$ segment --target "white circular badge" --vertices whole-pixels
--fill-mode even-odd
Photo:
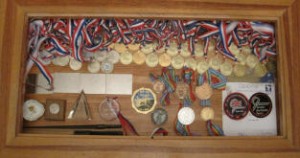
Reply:
[[[43,117],[43,115],[45,111],[44,107],[41,103],[36,100],[31,99],[29,100],[28,100],[24,103],[23,108],[23,118],[28,121],[34,121],[38,120],[42,115]]]
[[[49,105],[49,110],[51,114],[58,114],[60,110],[60,106],[56,103],[51,103],[53,104]]]
[[[71,58],[69,64],[70,68],[75,71],[78,70],[80,70],[82,66],[82,63],[79,61],[73,58]]]
[[[189,125],[192,124],[195,119],[195,114],[193,109],[189,107],[184,107],[180,109],[178,113],[178,120],[181,124],[185,125]]]
[[[92,73],[96,73],[99,72],[101,67],[99,62],[98,61],[94,61],[88,64],[88,71]]]
[[[108,61],[103,61],[101,64],[101,71],[105,73],[111,73],[113,70],[114,66],[112,62]]]

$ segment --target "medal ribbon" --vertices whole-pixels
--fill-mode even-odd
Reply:
[[[168,134],[168,130],[167,132],[164,128],[158,127],[154,129],[151,135],[152,140],[154,137],[154,135],[161,135],[162,133],[163,136],[167,136]]]

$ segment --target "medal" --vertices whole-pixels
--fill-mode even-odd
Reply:
[[[195,93],[197,97],[201,100],[205,100],[209,99],[212,95],[213,94],[213,90],[210,85],[206,82],[204,82],[201,86],[197,86],[195,90]]]
[[[230,118],[235,120],[239,120],[245,117],[248,113],[249,109],[249,105],[248,100],[243,94],[239,93],[231,93],[225,98],[224,103],[224,111],[226,115]]]
[[[225,76],[230,76],[231,75],[233,71],[233,67],[231,63],[227,61],[225,61],[220,67],[220,72]]]
[[[161,93],[165,88],[165,86],[163,82],[159,80],[156,80],[153,84],[153,90],[157,93]]]
[[[246,67],[246,66],[240,64],[236,64],[233,69],[233,71],[234,75],[238,77],[242,77],[245,76],[247,68]]]
[[[178,82],[180,83],[177,83],[175,92],[177,96],[179,99],[183,99],[188,95],[189,91],[189,85],[183,82]]]
[[[254,70],[254,74],[258,77],[262,77],[267,73],[267,69],[265,65],[259,62],[255,67]]]
[[[242,52],[237,55],[236,56],[236,57],[239,62],[239,64],[244,65],[246,64],[247,55],[246,57],[245,53]]]
[[[146,65],[149,67],[153,67],[157,66],[159,61],[158,57],[155,53],[151,53],[147,55],[146,60]]]
[[[246,63],[248,67],[252,69],[253,68],[257,65],[258,62],[259,64],[259,60],[255,55],[249,54],[247,58],[246,59]]]
[[[252,51],[249,46],[245,46],[243,47],[242,48],[242,52],[246,54],[251,54]]]
[[[82,66],[82,63],[81,62],[76,60],[77,59],[71,58],[69,64],[70,68],[75,71],[78,70],[80,70]]]
[[[126,45],[128,46],[128,50],[132,53],[137,52],[139,50],[140,46],[141,45],[137,43],[134,43]]]
[[[174,69],[181,69],[184,65],[184,58],[182,56],[178,55],[176,57],[175,55],[172,59],[171,64],[172,65]]]
[[[114,64],[107,60],[106,60],[102,62],[101,65],[101,70],[102,72],[107,74],[112,72],[114,67]]]
[[[141,89],[137,89],[133,94],[131,98],[132,106],[138,113],[146,114],[154,110],[157,102],[155,93],[153,93],[151,89],[145,88],[139,88]]]
[[[164,44],[163,47],[160,48],[155,50],[155,51],[157,54],[161,54],[166,52],[166,46]]]
[[[140,65],[144,64],[144,63],[146,59],[146,58],[145,54],[140,51],[138,51],[134,53],[133,56],[133,60],[135,64]]]
[[[115,43],[114,48],[118,53],[123,53],[127,52],[127,49],[125,45],[121,43]]]
[[[241,50],[234,44],[232,43],[229,48],[229,49],[235,57],[236,56],[239,54],[240,54]]]
[[[144,44],[146,45],[142,46],[141,51],[146,54],[149,54],[153,52],[154,50],[154,44],[150,43],[148,44]]]
[[[122,64],[127,65],[131,64],[133,59],[132,55],[129,51],[125,51],[127,52],[121,54],[120,57],[120,61]]]
[[[187,58],[185,61],[185,65],[193,70],[196,70],[197,66],[197,62],[194,58],[190,57],[191,58]]]
[[[210,59],[209,62],[209,66],[214,69],[217,70],[219,70],[220,66],[223,62],[223,58],[222,58],[217,55],[216,55]]]
[[[99,62],[100,62],[104,61],[107,57],[108,56],[108,52],[106,51],[96,51],[94,54],[94,58]]]
[[[55,57],[52,61],[53,64],[59,66],[65,66],[69,64],[69,56],[57,56],[59,57]]]
[[[188,49],[188,43],[185,43],[181,45],[181,49],[180,54],[181,56],[186,58],[187,57],[191,56],[191,53]]]
[[[175,42],[170,42],[170,44],[167,50],[166,49],[166,53],[172,57],[177,55],[178,53],[177,43]]]
[[[204,107],[201,111],[201,116],[202,120],[206,121],[211,120],[215,119],[214,118],[214,110],[210,107]]]
[[[164,53],[160,55],[159,58],[159,62],[160,66],[164,67],[168,67],[171,63],[171,58],[168,54]]]
[[[193,109],[189,107],[184,107],[180,109],[177,116],[178,117],[178,121],[182,124],[185,125],[189,125],[193,123],[195,119],[195,114]]]
[[[203,42],[199,43],[195,43],[195,52],[194,50],[195,55],[194,53],[195,57],[203,57],[204,55],[204,50],[203,52],[204,46],[202,43]]]
[[[111,52],[108,52],[107,56],[107,60],[113,64],[115,64],[119,62],[120,58],[120,56],[118,52],[113,50],[109,51]]]
[[[164,124],[167,120],[168,118],[168,114],[166,110],[162,108],[159,108],[155,109],[151,115],[151,119],[154,124],[159,126]]]
[[[23,118],[28,121],[34,121],[38,120],[42,115],[43,117],[43,115],[45,111],[44,107],[41,103],[36,100],[31,99],[29,100],[28,100],[24,103],[23,108]]]
[[[53,99],[47,99],[46,102],[44,118],[46,120],[54,120],[63,121],[65,118],[65,107],[66,102],[65,100]]]
[[[263,118],[267,116],[271,113],[272,109],[272,102],[268,95],[264,93],[256,93],[252,95],[249,101],[250,103],[250,111],[252,115],[258,118]]]
[[[208,70],[209,66],[209,65],[205,59],[203,59],[199,61],[197,65],[197,71],[199,74],[203,74],[204,73]]]
[[[88,71],[91,73],[95,73],[99,72],[101,67],[99,62],[97,61],[92,61],[94,62],[90,62],[88,65]]]
[[[119,104],[116,99],[107,98],[103,100],[99,106],[98,110],[101,118],[104,120],[108,121],[112,121],[119,117],[117,117],[117,113],[120,111]]]

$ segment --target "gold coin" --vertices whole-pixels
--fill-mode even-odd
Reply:
[[[150,43],[148,44],[144,44],[146,45],[142,46],[141,51],[146,54],[152,53],[154,50],[155,49],[154,44]]]
[[[245,65],[237,64],[236,64],[233,69],[233,73],[236,75],[234,76],[241,77],[245,76],[246,72],[247,69]]]
[[[158,65],[159,60],[157,54],[153,53],[151,53],[147,55],[146,60],[146,65],[149,67],[154,67]]]
[[[254,73],[257,77],[261,77],[265,76],[266,72],[267,74],[267,69],[265,65],[259,62],[255,67],[254,69]]]
[[[229,49],[235,57],[236,56],[239,54],[240,54],[241,50],[234,44],[232,43],[229,48]]]
[[[140,44],[136,43],[132,43],[127,45],[128,46],[128,50],[132,53],[133,53],[139,50]]]
[[[225,61],[220,67],[220,72],[225,76],[230,76],[231,75],[233,71],[233,67],[231,63],[227,61]]]
[[[242,52],[237,55],[236,56],[237,59],[241,65],[245,65],[246,63],[246,61],[247,57],[245,53]]]
[[[140,51],[138,51],[133,54],[133,59],[134,63],[138,64],[136,65],[141,65],[145,62],[146,58],[145,54]]]
[[[201,111],[201,116],[202,120],[206,121],[211,120],[215,119],[214,118],[214,110],[210,107],[204,107]]]
[[[221,69],[220,68],[220,66],[223,62],[223,58],[218,55],[216,55],[210,59],[209,62],[209,66],[214,69],[217,70]]]
[[[169,48],[167,49],[166,53],[172,57],[177,55],[178,53],[178,47],[176,42],[170,42]]]
[[[248,67],[252,69],[253,68],[256,66],[259,61],[259,60],[255,55],[249,54],[246,60],[246,63]]]
[[[171,64],[173,67],[173,68],[177,69],[181,69],[184,65],[184,58],[182,56],[178,55],[176,57],[175,55],[172,59]]]
[[[133,58],[131,53],[128,51],[125,52],[121,54],[120,55],[120,61],[122,64],[127,65],[131,63],[132,63]]]
[[[119,53],[124,53],[128,51],[126,46],[124,44],[120,43],[115,43],[114,49]]]
[[[213,94],[213,90],[210,85],[206,82],[204,83],[200,86],[197,86],[195,90],[195,93],[197,97],[201,100],[205,100],[209,99],[212,95]]]
[[[194,58],[190,57],[191,58],[187,58],[185,61],[185,65],[190,68],[194,70],[196,70],[197,66],[197,62]]]
[[[203,59],[199,61],[197,65],[197,70],[199,74],[203,74],[204,73],[209,69],[209,65],[208,62],[204,59]]]
[[[164,53],[160,55],[159,58],[159,63],[162,67],[166,67],[170,65],[171,63],[171,58],[168,54]]]
[[[202,43],[196,43],[195,46],[195,51],[194,49],[195,57],[203,57],[204,55],[204,50],[203,52],[204,46]]]
[[[187,57],[191,56],[191,53],[188,48],[188,43],[185,43],[181,45],[181,48],[180,55],[186,58]]]

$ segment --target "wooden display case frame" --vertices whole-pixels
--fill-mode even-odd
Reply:
[[[128,157],[168,157],[172,156],[193,157],[243,157],[300,157],[300,86],[299,82],[300,76],[300,49],[300,1],[294,0],[267,0],[263,1],[251,0],[244,1],[234,0],[157,0],[146,1],[130,0],[126,1],[118,0],[63,0],[59,1],[41,0],[1,0],[0,5],[0,44],[1,52],[0,61],[1,74],[0,79],[1,83],[0,112],[0,157],[103,157],[123,156]],[[144,136],[88,136],[25,134],[20,132],[22,127],[21,106],[23,101],[23,76],[25,59],[27,23],[29,17],[104,17],[161,18],[178,19],[182,18],[201,19],[227,19],[273,21],[276,26],[276,35],[278,55],[278,94],[280,132],[279,136],[261,137],[185,137],[170,136],[154,139]]]

